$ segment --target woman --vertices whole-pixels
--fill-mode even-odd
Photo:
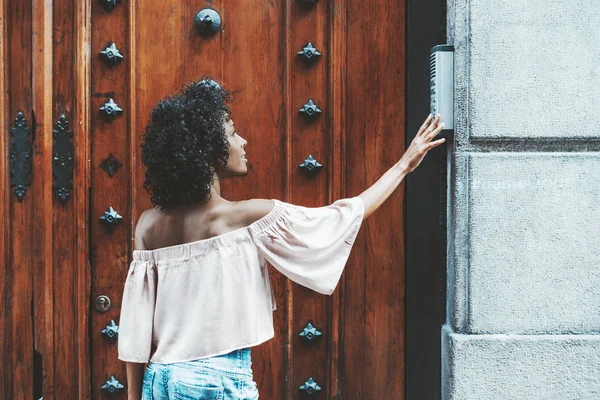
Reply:
[[[159,102],[152,112],[142,142],[142,160],[147,169],[144,184],[155,207],[142,213],[135,229],[135,248],[123,291],[118,344],[119,359],[127,362],[128,399],[257,399],[259,394],[252,375],[250,348],[274,337],[272,314],[276,307],[269,280],[268,262],[293,281],[320,293],[330,295],[335,289],[363,220],[369,217],[393,192],[405,176],[416,168],[429,150],[443,143],[444,139],[431,141],[443,128],[439,115],[427,118],[401,159],[374,184],[358,196],[339,200],[327,206],[308,208],[272,199],[253,199],[231,203],[220,195],[220,180],[247,174],[246,140],[236,132],[229,107],[230,94],[213,81],[208,79],[186,86],[177,94]]]

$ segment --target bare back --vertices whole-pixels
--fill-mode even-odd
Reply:
[[[236,202],[223,201],[214,206],[202,205],[195,207],[184,208],[163,212],[155,208],[148,209],[142,213],[136,226],[135,237],[135,249],[142,250],[149,250],[207,239],[227,233],[247,226],[269,213],[274,206],[274,201],[267,199],[253,199]]]

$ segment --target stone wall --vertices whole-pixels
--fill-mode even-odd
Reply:
[[[455,131],[449,144],[448,171],[448,320],[442,331],[443,399],[469,399],[600,399],[600,4],[595,0],[448,0],[448,42],[455,46]]]

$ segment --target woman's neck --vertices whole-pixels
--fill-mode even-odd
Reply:
[[[220,181],[222,178],[220,177],[215,173],[213,177],[213,183],[211,186],[211,196],[215,196],[221,197],[221,194]]]

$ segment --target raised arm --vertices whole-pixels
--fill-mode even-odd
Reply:
[[[399,185],[406,175],[414,170],[420,163],[428,151],[444,142],[444,138],[434,141],[431,140],[443,129],[443,123],[439,124],[441,117],[439,113],[433,121],[431,115],[426,119],[408,148],[399,161],[395,164],[386,172],[374,184],[359,195],[365,206],[365,212],[363,220],[372,214],[394,191]],[[272,209],[274,205],[273,201],[268,199],[253,199],[245,201],[239,202],[239,211],[235,214],[240,216],[240,227],[247,225],[266,215]]]
[[[381,176],[374,184],[359,195],[365,206],[365,212],[363,220],[367,219],[394,191],[399,185],[406,175],[411,172],[418,166],[429,150],[439,145],[445,141],[444,137],[435,141],[431,141],[443,128],[444,124],[439,124],[440,118],[439,113],[433,121],[431,115],[426,119],[408,148],[403,155],[400,160]]]

